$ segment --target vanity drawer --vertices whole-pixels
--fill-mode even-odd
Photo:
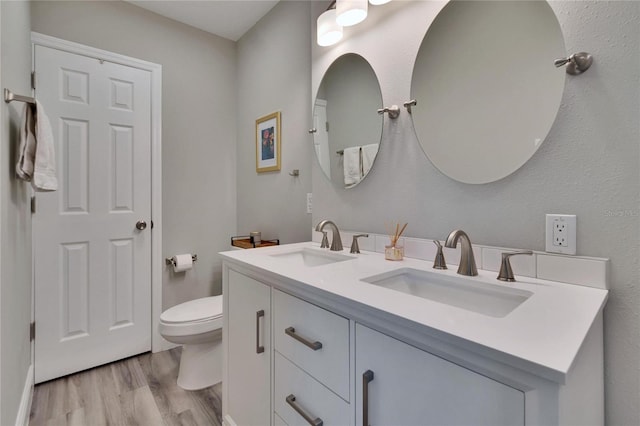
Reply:
[[[348,402],[349,398],[349,320],[285,293],[274,289],[273,293],[274,341],[274,348],[299,367],[335,392]]]
[[[274,409],[276,414],[289,426],[307,426],[314,420],[319,419],[326,425],[350,425],[350,405],[342,399],[281,355],[275,352],[275,370]]]

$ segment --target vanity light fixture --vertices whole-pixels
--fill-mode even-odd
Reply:
[[[337,22],[335,4],[332,4],[329,9],[320,15],[317,20],[317,44],[320,46],[330,46],[341,40],[343,36],[343,29]]]
[[[317,20],[317,44],[324,47],[334,45],[343,38],[343,27],[356,25],[366,19],[368,12],[368,4],[377,5],[381,5],[389,2],[392,0],[334,0],[329,6],[326,11],[319,16]]]
[[[338,25],[345,26],[353,26],[363,21],[367,17],[368,7],[368,0],[336,0],[336,11],[337,15],[336,20]]]

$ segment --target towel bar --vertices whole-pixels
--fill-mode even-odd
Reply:
[[[13,101],[25,102],[31,104],[35,105],[36,101],[35,98],[31,97],[14,94],[11,90],[5,88],[4,91],[4,99],[6,103],[9,103]]]
[[[175,264],[174,260],[170,257],[169,257],[165,259],[165,261],[167,265],[171,265],[175,266]],[[192,261],[195,262],[198,260],[197,255],[198,254],[194,254],[193,256],[192,254]]]

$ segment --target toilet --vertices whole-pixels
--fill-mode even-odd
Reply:
[[[212,296],[188,301],[172,307],[162,313],[160,317],[159,332],[168,342],[183,345],[177,381],[178,386],[186,390],[198,390],[214,385],[222,380],[222,308],[222,296]]]

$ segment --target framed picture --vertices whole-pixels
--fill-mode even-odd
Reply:
[[[281,141],[280,112],[276,112],[260,118],[256,120],[256,171],[259,173],[273,171],[279,171],[281,168]]]

